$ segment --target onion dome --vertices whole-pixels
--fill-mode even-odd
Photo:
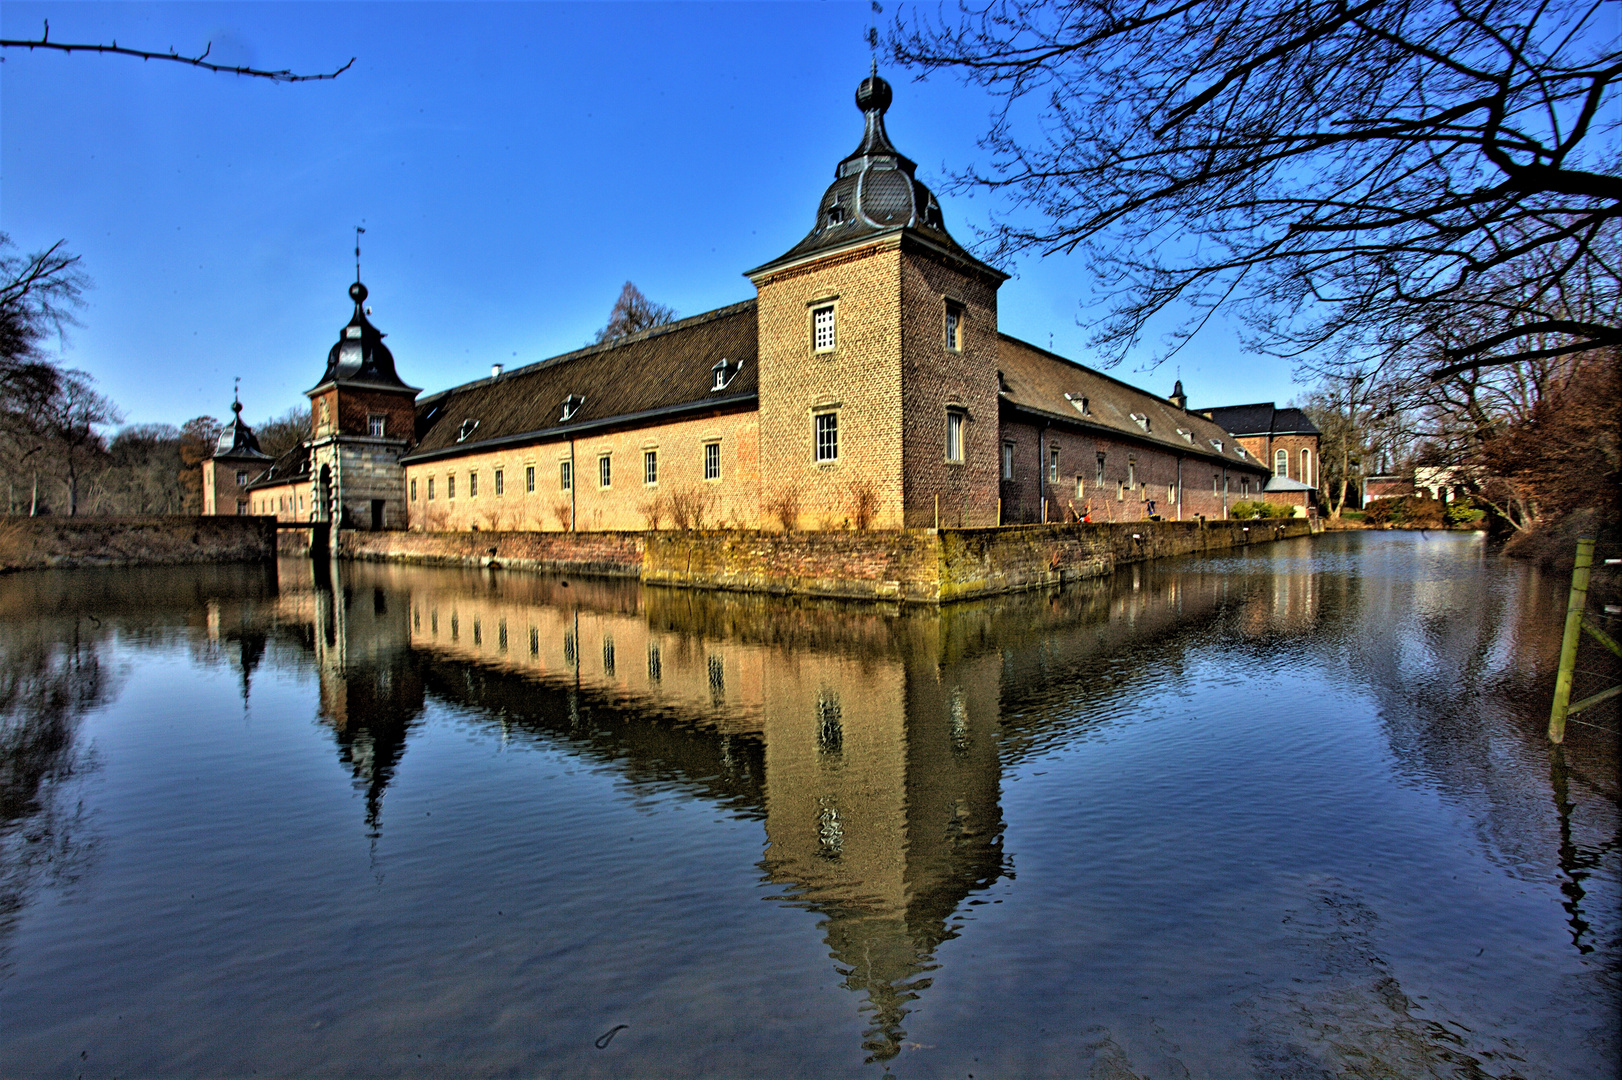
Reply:
[[[834,180],[821,199],[811,232],[796,246],[777,259],[749,273],[753,276],[784,263],[904,229],[963,259],[978,263],[947,233],[938,201],[928,187],[915,178],[916,163],[896,150],[886,130],[884,117],[893,99],[892,87],[875,71],[856,88],[855,101],[864,118],[864,131],[859,146],[836,166]]]
[[[235,458],[261,458],[269,461],[269,456],[262,452],[258,439],[250,427],[241,420],[242,405],[239,400],[234,400],[232,406],[233,420],[227,424],[218,437],[212,456],[216,458],[230,457]]]
[[[349,287],[348,293],[354,303],[354,312],[351,320],[341,331],[339,340],[329,352],[326,370],[317,386],[307,393],[331,384],[364,386],[369,388],[406,390],[415,392],[417,388],[407,386],[397,375],[392,354],[382,341],[385,335],[370,324],[363,305],[369,293],[366,287],[358,280]]]

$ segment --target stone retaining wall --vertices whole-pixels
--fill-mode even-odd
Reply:
[[[11,570],[65,567],[159,565],[264,561],[274,558],[276,551],[275,520],[267,516],[164,516],[135,518],[0,517],[0,570]]]
[[[337,557],[367,561],[394,561],[420,564],[485,566],[493,562],[509,568],[613,577],[638,578],[642,570],[646,534],[634,532],[444,532],[339,530],[333,545]]]

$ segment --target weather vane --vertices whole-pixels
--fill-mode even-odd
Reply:
[[[360,237],[366,231],[363,225],[358,225],[355,227],[356,237],[355,249],[356,271],[356,280],[360,282],[360,264],[361,246]]]
[[[877,18],[867,30],[865,36],[870,48],[871,64],[871,74],[876,77],[877,73],[877,52],[879,41],[879,36],[877,26]],[[871,11],[876,16],[883,13],[883,8],[879,0],[871,0]]]

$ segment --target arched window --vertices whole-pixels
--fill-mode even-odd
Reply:
[[[1288,477],[1288,456],[1287,451],[1283,449],[1278,449],[1275,454],[1275,475],[1281,477]]]
[[[1304,448],[1300,450],[1301,460],[1301,482],[1312,485],[1311,454],[1311,450]]]

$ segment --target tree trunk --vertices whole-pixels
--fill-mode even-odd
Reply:
[[[36,468],[32,475],[32,491],[29,517],[33,517],[37,516],[38,506],[38,475]]]

